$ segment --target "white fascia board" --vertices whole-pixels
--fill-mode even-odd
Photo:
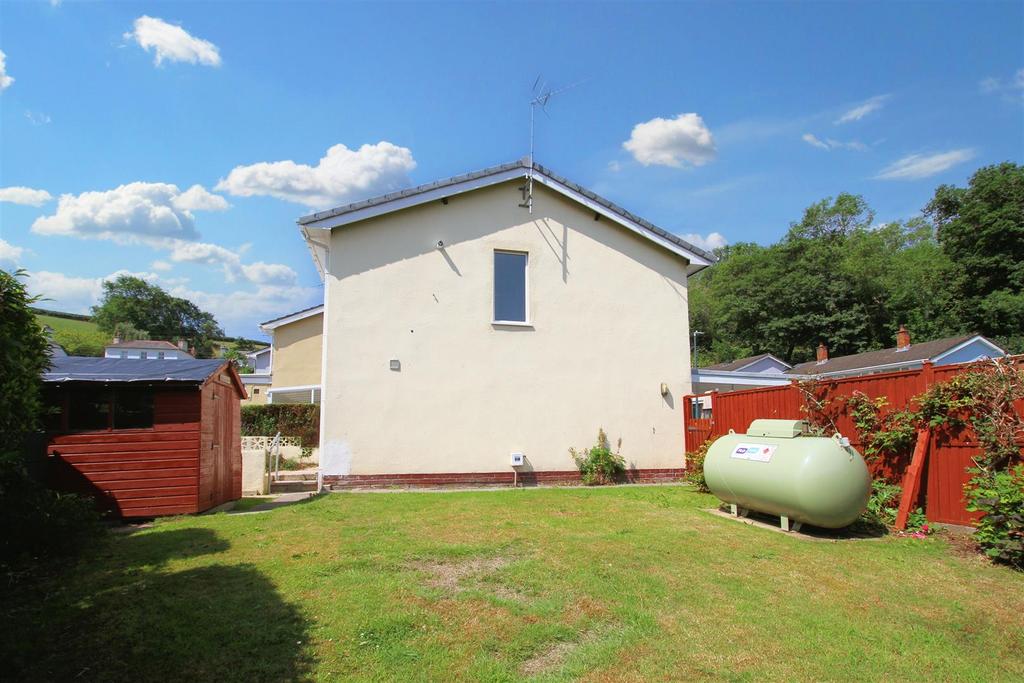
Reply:
[[[804,375],[773,374],[733,371],[710,371],[699,369],[693,369],[691,373],[692,382],[727,384],[736,384],[758,386],[785,386],[796,380],[805,379]]]
[[[260,325],[260,329],[268,333],[281,326],[288,324],[323,313],[324,309],[324,305],[320,305],[309,310],[303,311],[272,322]]]
[[[321,385],[317,384],[318,385],[303,385],[284,387],[278,387],[268,390],[268,393],[283,392],[308,391],[321,388]]]
[[[331,229],[448,197],[515,179],[526,177],[527,169],[520,167],[494,174],[480,177],[449,185],[359,209],[339,215],[307,223],[302,227],[305,229]]]
[[[938,362],[943,358],[956,352],[976,342],[980,342],[987,347],[994,351],[996,355],[992,357],[1003,357],[1006,353],[1004,350],[980,335],[975,336],[936,356],[931,359],[934,362]]]
[[[682,247],[664,238],[642,225],[625,217],[569,187],[537,171],[534,175],[534,180],[549,187],[583,205],[601,215],[652,241],[666,249],[683,257],[689,262],[694,272],[711,265],[710,261],[701,256]]]
[[[330,232],[330,228],[311,228],[307,226],[300,226],[300,231],[304,241],[311,254],[319,276],[322,282],[325,281],[329,263],[328,260],[329,256]]]
[[[400,198],[335,216],[304,224],[302,228],[307,243],[320,243],[313,239],[309,230],[327,230],[485,187],[528,177],[528,168],[520,167],[486,176],[480,177],[426,191],[418,194]],[[689,261],[688,275],[713,264],[709,260],[666,239],[641,224],[627,218],[539,171],[533,173],[534,180],[568,197],[601,215],[644,237]],[[314,252],[314,258],[322,278],[326,269]]]

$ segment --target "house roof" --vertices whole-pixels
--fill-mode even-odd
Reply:
[[[523,160],[491,167],[341,206],[302,217],[297,221],[301,228],[330,229],[383,214],[513,179],[532,175],[534,180],[578,201],[690,261],[694,267],[690,275],[718,260],[714,255],[647,221],[604,198],[538,164]],[[314,252],[318,267],[322,269],[322,265]]]
[[[738,371],[763,359],[767,358],[771,358],[783,365],[789,366],[790,365],[768,353],[765,353],[749,357],[741,358],[733,361],[720,363],[704,367],[703,370],[730,371]]]
[[[265,331],[272,330],[283,325],[298,321],[322,313],[324,308],[323,303],[315,306],[295,312],[261,323],[259,327]]]
[[[244,393],[244,389],[230,362],[219,359],[148,360],[67,356],[52,358],[50,369],[43,373],[42,380],[46,383],[93,383],[116,384],[144,383],[187,384],[201,385],[222,370],[227,370],[232,376],[238,388]]]
[[[163,340],[132,340],[126,341],[113,342],[106,345],[106,348],[126,348],[149,349],[171,350],[182,351],[178,346],[171,342]]]
[[[969,342],[980,339],[1004,356],[1005,351],[986,338],[975,334],[969,334],[912,344],[904,350],[900,351],[896,347],[874,351],[831,358],[820,364],[815,360],[799,364],[786,371],[786,374],[819,375],[853,371],[886,366],[895,366],[935,359]]]

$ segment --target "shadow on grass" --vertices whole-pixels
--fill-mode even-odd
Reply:
[[[281,597],[273,583],[252,565],[212,565],[171,572],[163,570],[167,560],[219,552],[229,544],[207,529],[184,529],[128,536],[111,544],[116,568],[102,566],[110,556],[106,553],[79,566],[80,575],[54,577],[52,586],[38,586],[29,597],[14,599],[1,610],[10,629],[0,643],[6,680],[171,681],[291,681],[308,679],[313,660],[305,651],[310,624],[300,611]]]

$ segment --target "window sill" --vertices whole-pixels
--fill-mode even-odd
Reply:
[[[510,327],[530,329],[534,329],[534,325],[530,322],[516,321],[508,321],[492,320],[491,325],[497,328]]]

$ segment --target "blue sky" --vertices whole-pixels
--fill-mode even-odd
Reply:
[[[24,267],[49,308],[83,312],[94,302],[102,279],[118,272],[138,273],[214,312],[229,334],[259,336],[257,322],[318,302],[322,289],[294,219],[318,209],[520,158],[528,151],[528,100],[537,74],[554,87],[583,82],[553,100],[537,127],[537,160],[659,225],[702,244],[775,241],[813,201],[845,191],[864,194],[882,222],[914,217],[940,183],[962,184],[981,165],[1024,158],[1024,3],[434,4],[41,2],[0,3],[0,268]]]

